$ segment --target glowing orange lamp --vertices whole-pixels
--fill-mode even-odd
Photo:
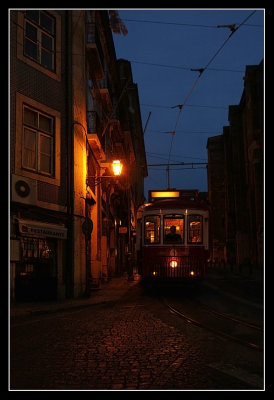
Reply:
[[[121,162],[119,161],[121,160],[114,160],[112,163],[112,167],[113,173],[116,177],[117,176],[121,175],[122,170],[123,166]]]

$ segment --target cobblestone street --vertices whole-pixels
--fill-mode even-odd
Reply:
[[[171,314],[161,310],[162,305],[155,299],[143,295],[139,285],[135,286],[117,302],[107,302],[83,308],[78,308],[41,315],[15,320],[11,327],[10,382],[12,390],[32,389],[43,390],[166,390],[245,389],[251,387],[245,383],[209,366],[215,359],[205,354],[202,343],[192,341],[191,331],[182,329],[173,322]],[[211,346],[222,346],[222,343],[211,339]]]
[[[265,87],[264,33],[266,12],[264,8],[191,9],[179,8],[148,9],[68,8],[12,8],[8,8],[8,89],[9,95],[8,160],[8,392],[27,392],[88,391],[92,392],[265,391],[274,386],[267,380],[266,359],[272,353],[267,349],[266,330],[266,288],[270,283],[265,255],[265,158]]]

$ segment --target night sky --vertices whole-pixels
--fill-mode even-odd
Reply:
[[[246,65],[258,65],[264,57],[264,9],[258,9],[193,9],[119,9],[119,15],[128,30],[128,34],[113,34],[117,58],[124,58],[131,62],[134,82],[138,84],[143,130],[147,126],[145,132],[145,141],[147,164],[188,163],[207,163],[207,138],[221,134],[224,126],[228,125],[228,106],[239,104],[244,87],[244,77]],[[207,192],[207,181],[206,164],[195,165],[170,165],[170,188],[196,189]],[[147,200],[147,189],[164,189],[168,188],[167,166],[148,166],[148,176],[145,180],[145,195]],[[216,27],[220,25],[234,25],[227,27]]]

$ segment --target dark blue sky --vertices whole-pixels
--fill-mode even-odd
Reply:
[[[223,127],[228,125],[228,106],[239,104],[244,86],[244,76],[246,65],[258,65],[264,56],[264,9],[257,9],[251,16],[255,9],[236,9],[232,10],[218,9],[172,9],[119,9],[119,15],[129,31],[126,36],[113,34],[117,58],[123,58],[131,61],[134,82],[138,84],[142,120],[144,129],[150,112],[150,117],[145,134],[147,164],[167,163],[170,154],[170,163],[178,163],[207,162],[207,137],[223,134]],[[170,186],[178,188],[196,188],[202,191],[207,191],[207,177],[205,165],[191,167],[178,165],[170,167]],[[168,185],[166,167],[150,166],[148,170],[148,176],[145,180],[145,197],[148,189],[166,189]],[[228,28],[217,28],[217,25],[236,24],[237,30],[228,38],[232,31]],[[200,73],[191,69],[205,68],[210,63],[199,78]],[[179,104],[185,104],[180,113],[178,107],[171,108]],[[242,24],[249,15],[251,17]],[[170,132],[175,131],[174,137]]]

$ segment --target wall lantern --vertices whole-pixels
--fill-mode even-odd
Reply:
[[[121,160],[114,160],[111,165],[112,167],[113,172],[114,176],[120,176],[122,171],[123,165],[120,161]]]
[[[118,178],[121,174],[123,167],[123,165],[120,160],[115,160],[111,163],[107,163],[102,167],[105,168],[107,167],[112,170],[113,175],[109,175],[93,176],[87,176],[87,179],[92,178],[96,179],[95,180],[95,185],[97,185],[101,183],[103,179],[116,178]]]

